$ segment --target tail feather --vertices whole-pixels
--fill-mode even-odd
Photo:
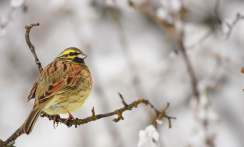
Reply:
[[[33,127],[35,124],[35,123],[41,112],[40,109],[37,109],[33,108],[33,109],[24,123],[23,128],[25,133],[28,134],[32,131]]]

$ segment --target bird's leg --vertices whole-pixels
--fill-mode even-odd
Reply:
[[[53,121],[53,125],[55,129],[57,127],[59,122],[58,123],[58,119],[60,119],[60,116],[58,115],[52,115],[51,118]]]
[[[55,129],[58,125],[58,121],[61,117],[58,115],[48,115],[48,114],[44,112],[43,111],[41,115],[42,117],[46,116],[49,120],[53,120],[53,125]]]
[[[75,119],[73,115],[68,111],[67,110],[68,115],[69,115],[67,119],[66,120],[66,125],[69,127],[73,126],[72,125],[71,126],[70,121]]]

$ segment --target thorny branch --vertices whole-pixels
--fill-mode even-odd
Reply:
[[[119,96],[122,102],[123,106],[123,107],[117,109],[111,112],[106,113],[102,114],[96,114],[94,107],[93,107],[91,111],[92,115],[83,119],[76,118],[74,119],[66,119],[64,118],[51,116],[44,113],[42,113],[41,117],[46,117],[50,120],[53,120],[55,124],[56,123],[62,123],[68,126],[69,127],[73,126],[77,127],[79,125],[85,124],[94,121],[107,117],[113,116],[117,116],[112,120],[115,122],[119,122],[120,120],[124,120],[123,114],[125,111],[129,111],[133,109],[133,108],[137,108],[139,105],[143,104],[146,106],[148,106],[155,112],[156,116],[156,120],[162,120],[160,119],[165,118],[168,120],[169,124],[169,129],[172,125],[171,124],[171,120],[176,118],[174,117],[168,116],[166,112],[169,106],[169,104],[167,104],[166,108],[161,111],[157,110],[151,102],[147,100],[142,98],[135,101],[129,104],[127,103],[121,93]],[[42,72],[42,66],[40,61],[35,51],[35,46],[31,43],[29,35],[33,27],[41,25],[39,23],[35,23],[33,24],[28,25],[25,27],[26,31],[25,36],[26,42],[31,52],[35,59],[35,62],[39,70],[39,72]],[[0,138],[0,147],[13,147],[13,145],[16,139],[20,136],[25,133],[22,126],[21,126],[5,141],[3,142]]]
[[[56,121],[54,122],[57,123],[62,123],[69,127],[73,126],[76,127],[80,125],[84,124],[101,119],[106,117],[115,116],[116,116],[113,120],[114,122],[118,122],[125,119],[124,118],[123,115],[125,111],[129,111],[133,109],[133,108],[137,108],[139,105],[144,104],[145,106],[149,106],[155,113],[158,120],[159,119],[166,118],[169,122],[169,127],[172,127],[171,120],[176,118],[174,117],[168,116],[166,113],[168,106],[168,105],[165,107],[167,108],[162,111],[157,110],[151,103],[151,102],[145,99],[139,99],[129,104],[125,101],[124,97],[120,94],[119,95],[119,96],[121,99],[123,106],[123,107],[117,109],[111,112],[100,114],[96,114],[94,107],[92,108],[91,112],[91,116],[87,117],[83,119],[76,118],[74,119],[68,120],[64,118],[58,117],[53,117],[48,115],[44,113],[43,112],[42,117],[46,117],[50,120]]]

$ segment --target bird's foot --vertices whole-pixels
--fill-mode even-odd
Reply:
[[[57,121],[61,118],[60,117],[59,115],[53,115],[51,116],[50,116],[53,121],[53,127],[56,128],[58,126],[59,122]]]
[[[68,115],[69,115],[67,119],[66,120],[66,125],[69,127],[73,126],[71,124],[72,119],[73,120],[75,120],[74,116],[69,112],[68,111]]]
[[[69,111],[68,114],[69,115],[67,119],[68,120],[74,120],[75,118]]]

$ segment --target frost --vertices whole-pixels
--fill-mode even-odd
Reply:
[[[20,7],[24,2],[24,0],[11,0],[10,6],[11,4],[11,6],[17,8],[15,7]]]
[[[156,129],[153,125],[148,125],[150,126],[147,126],[145,130],[141,130],[139,133],[139,141],[137,147],[158,147],[159,135]]]

